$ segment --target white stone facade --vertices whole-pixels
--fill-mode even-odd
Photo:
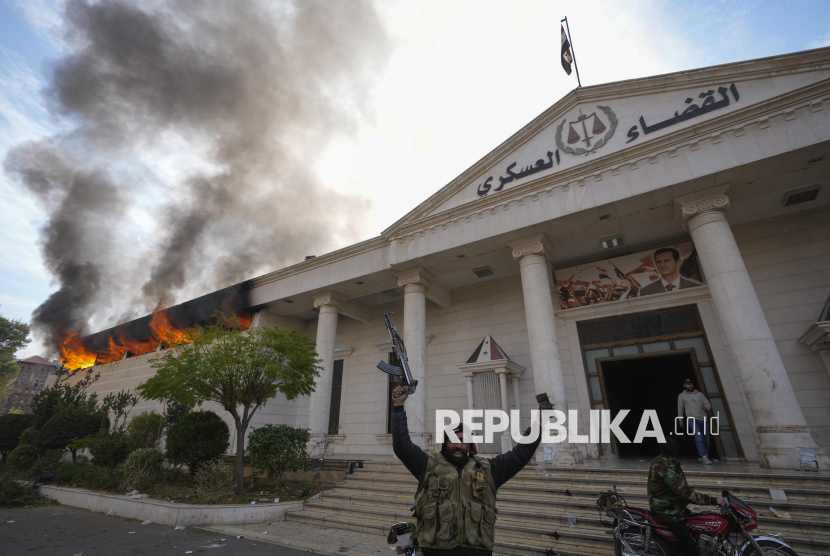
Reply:
[[[382,312],[394,311],[393,322],[405,339],[419,390],[406,404],[414,439],[425,446],[433,442],[434,410],[468,408],[468,383],[459,368],[484,336],[490,333],[523,371],[501,399],[513,408],[518,397],[525,415],[535,405],[534,394],[545,390],[558,407],[581,410],[580,432],[588,431],[587,412],[593,405],[578,330],[579,322],[677,307],[694,307],[704,330],[744,458],[774,468],[799,468],[796,447],[816,448],[823,468],[830,450],[830,374],[820,353],[800,340],[819,317],[830,290],[830,48],[808,52],[575,90],[378,237],[255,279],[252,304],[260,311],[255,323],[288,325],[317,338],[325,368],[313,399],[271,400],[255,418],[252,426],[273,422],[310,427],[315,435],[326,434],[334,361],[344,360],[338,435],[331,448],[338,457],[391,457],[391,440],[386,431],[388,380],[375,366],[390,353]],[[707,286],[563,311],[551,278],[555,269],[690,239],[694,242]],[[587,154],[570,154],[561,137],[565,122],[598,109],[607,123]],[[147,355],[101,366],[100,393],[136,386],[151,375]],[[706,113],[684,119],[676,115],[693,102],[712,107],[709,98],[726,99]],[[784,207],[785,194],[821,187],[814,200]],[[600,239],[621,235],[625,246],[605,253]],[[564,445],[556,452],[559,461],[574,461],[576,446]],[[599,458],[600,447],[592,443],[578,448],[584,458]],[[504,180],[513,161],[524,174]],[[669,124],[646,135],[643,130],[662,119]],[[493,273],[480,279],[472,270],[485,267]]]

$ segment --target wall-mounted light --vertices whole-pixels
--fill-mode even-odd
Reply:
[[[619,247],[623,245],[623,240],[622,236],[614,236],[616,237],[605,238],[600,240],[600,244],[603,249],[609,249]]]

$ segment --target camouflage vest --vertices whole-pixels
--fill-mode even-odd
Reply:
[[[493,546],[496,514],[496,489],[488,459],[472,456],[460,472],[439,453],[427,452],[428,461],[423,484],[416,494],[415,515],[417,519],[418,543],[421,548],[449,549],[457,546],[491,550]]]
[[[659,455],[651,463],[647,488],[650,510],[657,519],[666,523],[682,521],[690,515],[687,506],[690,502],[701,505],[709,505],[716,504],[716,499],[708,495],[696,492],[689,486],[678,460],[674,458]]]

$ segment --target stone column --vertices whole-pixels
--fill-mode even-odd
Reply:
[[[553,301],[551,293],[551,274],[549,270],[549,244],[543,234],[510,243],[513,258],[519,262],[533,372],[535,394],[546,392],[556,409],[568,414],[568,406],[558,345]],[[556,456],[557,462],[574,462],[573,448],[569,443],[565,442],[557,446]]]
[[[468,403],[468,409],[473,410],[474,408],[474,402],[473,379],[473,375],[465,375],[466,383]]]
[[[520,410],[521,408],[520,394],[519,385],[519,381],[518,377],[514,376],[510,378],[513,390],[514,398],[514,403],[515,409]]]
[[[681,206],[682,223],[691,233],[716,310],[721,321],[740,376],[757,429],[759,461],[764,468],[800,469],[800,462],[796,447],[813,448],[820,452],[811,434],[778,351],[770,329],[724,212],[730,206],[729,198],[723,193],[711,192],[708,196],[703,192],[695,197],[689,196],[676,200]]]
[[[426,447],[427,421],[427,379],[426,318],[425,296],[427,289],[431,287],[433,276],[419,268],[398,274],[398,286],[404,288],[404,329],[403,338],[407,351],[410,369],[414,380],[419,380],[416,392],[407,399],[406,408],[410,435],[413,442],[422,447]]]
[[[499,380],[500,396],[503,411],[509,416],[510,414],[510,410],[508,402],[507,383],[507,372],[497,372]],[[512,439],[510,434],[510,430],[509,428],[501,434],[501,453],[504,453],[512,449]]]
[[[821,349],[817,350],[828,372],[830,372],[830,348],[826,349]]]
[[[308,421],[311,434],[318,437],[328,434],[328,428],[332,386],[336,335],[338,316],[338,310],[344,308],[345,298],[330,291],[314,296],[314,307],[319,309],[319,317],[317,330],[316,349],[321,362],[320,374],[317,378],[315,391],[310,396]]]

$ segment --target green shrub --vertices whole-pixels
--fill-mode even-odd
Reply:
[[[61,465],[57,472],[56,480],[59,484],[68,485],[73,484],[76,476],[77,466],[69,462],[66,462]]]
[[[39,430],[33,426],[31,426],[22,432],[19,440],[19,444],[24,444],[35,445],[37,438],[39,434]]]
[[[33,463],[37,460],[39,455],[38,451],[34,446],[26,444],[21,444],[10,452],[7,458],[7,463],[8,467],[14,470],[23,471],[30,469]]]
[[[136,486],[137,490],[142,493],[147,493],[153,489],[158,479],[158,476],[148,476],[141,479]]]
[[[4,473],[0,475],[0,508],[15,508],[51,505],[56,505],[57,502],[40,495],[39,485],[29,485],[16,480],[11,474]]]
[[[164,457],[161,451],[154,448],[143,448],[130,453],[124,466],[124,479],[122,487],[126,489],[130,489],[138,485],[144,480],[148,478],[155,480],[162,472],[162,465]]]
[[[68,448],[72,455],[73,463],[75,463],[77,448],[70,445],[75,441],[94,435],[100,430],[109,428],[109,418],[102,412],[90,412],[72,408],[61,411],[52,416],[41,429],[36,442],[36,447],[40,450]]]
[[[155,412],[145,412],[134,417],[130,422],[127,428],[127,434],[129,442],[129,449],[132,451],[143,448],[158,448],[160,442],[164,420],[163,416]]]
[[[168,430],[166,448],[166,457],[175,464],[184,464],[188,465],[191,475],[195,474],[201,464],[220,458],[227,451],[230,434],[228,426],[216,413],[209,411],[195,411],[187,414]]]
[[[86,464],[81,464],[77,466],[74,481],[77,486],[93,490],[103,490],[113,492],[117,491],[120,485],[119,476],[113,469]]]
[[[164,429],[167,430],[178,422],[186,415],[192,412],[192,406],[173,400],[169,400],[166,405],[164,415]]]
[[[119,430],[114,431],[100,430],[92,439],[89,449],[91,455],[93,464],[102,467],[115,468],[123,463],[127,458],[130,452],[127,435],[123,432]]]
[[[11,451],[18,446],[20,437],[24,430],[32,426],[34,419],[33,415],[21,414],[9,414],[5,415],[0,415],[0,456],[4,462]]]
[[[199,497],[210,502],[214,502],[223,497],[232,495],[232,489],[235,483],[234,469],[227,465],[220,459],[204,463],[195,474],[196,490]]]
[[[285,472],[296,471],[300,469],[307,470],[307,458],[305,449],[310,437],[309,430],[287,425],[266,425],[252,431],[248,438],[248,447],[246,452],[250,455],[255,477],[264,471],[270,479],[278,477],[283,481]]]
[[[56,471],[65,463],[64,458],[65,454],[64,450],[57,449],[55,450],[48,450],[42,454],[34,461],[28,471],[28,475],[35,479],[41,472],[53,471],[52,472]]]

